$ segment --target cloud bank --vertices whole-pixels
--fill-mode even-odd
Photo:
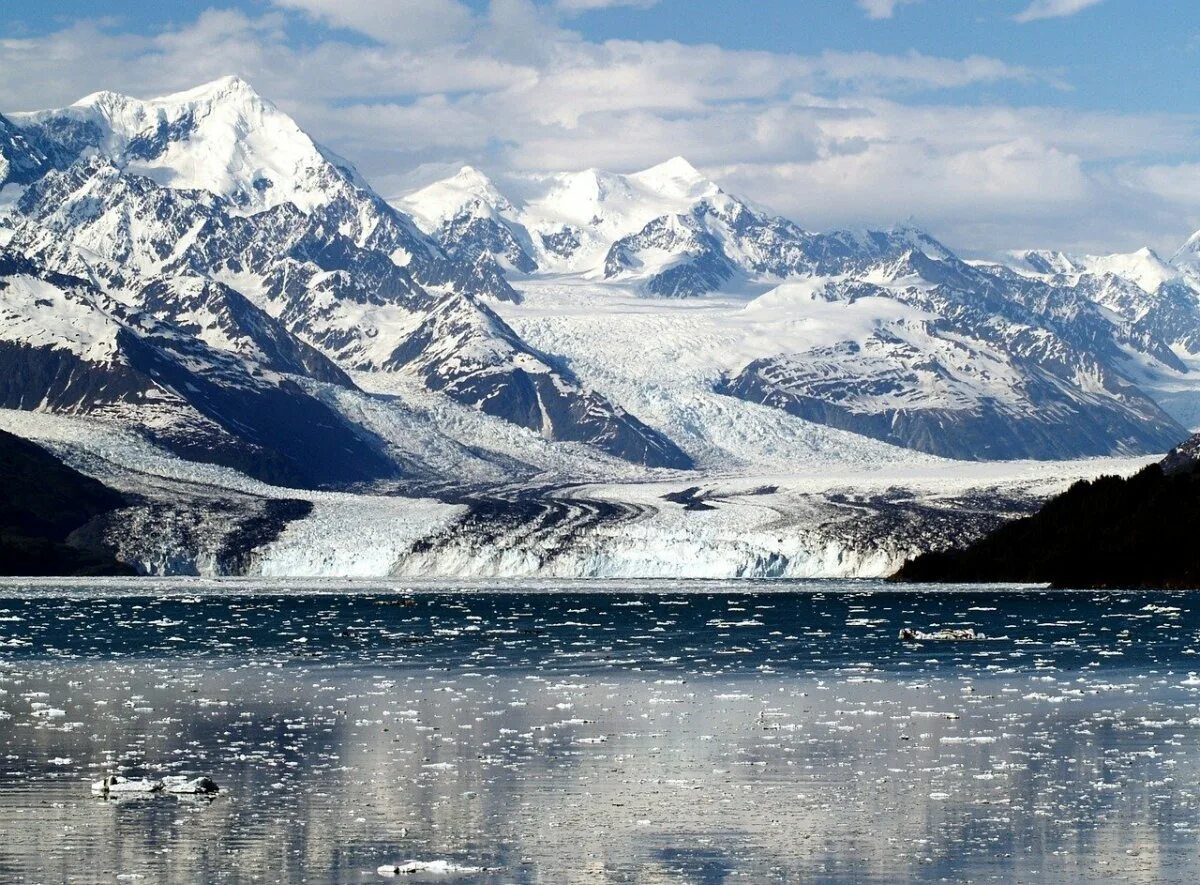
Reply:
[[[577,14],[630,0],[557,0],[550,6],[523,0],[495,0],[482,12],[452,0],[278,0],[260,14],[210,8],[183,23],[149,35],[129,34],[110,21],[82,21],[42,36],[0,39],[0,90],[8,111],[60,106],[102,87],[150,97],[237,72],[290,113],[320,141],[351,160],[389,197],[468,161],[503,180],[530,172],[598,166],[627,172],[681,153],[732,190],[813,228],[886,224],[911,218],[957,248],[980,254],[1036,245],[1089,249],[1168,248],[1200,224],[1196,164],[1174,164],[1196,141],[1197,119],[1185,114],[1122,114],[966,102],[955,91],[1004,83],[1058,84],[1060,75],[988,57],[829,51],[808,56],[665,41],[587,40],[571,26]],[[1039,0],[1037,15],[1087,5],[1087,0]],[[891,13],[894,4],[871,1],[872,10]]]

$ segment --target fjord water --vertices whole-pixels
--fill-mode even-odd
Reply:
[[[908,591],[867,583],[660,584],[420,588],[326,584],[302,589],[254,583],[10,583],[0,586],[0,880],[19,882],[377,882],[380,864],[446,861],[444,872],[409,876],[408,881],[535,882],[1053,881],[1195,881],[1200,873],[1200,662],[1200,600],[1185,594],[941,588]],[[112,801],[91,797],[88,783],[112,771],[133,775],[210,774],[222,788],[213,801],[170,796]],[[899,643],[900,627],[972,627],[988,636],[979,641]]]

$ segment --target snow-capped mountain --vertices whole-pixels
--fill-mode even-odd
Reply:
[[[56,168],[65,169],[89,151],[108,157],[118,168],[176,190],[206,190],[247,215],[289,202],[306,213],[328,205],[363,183],[349,164],[319,147],[291,118],[258,94],[243,80],[232,75],[190,90],[150,100],[142,100],[108,91],[88,95],[67,108],[11,115],[28,140],[52,161]]]
[[[506,282],[494,275],[480,279],[455,264],[407,218],[374,194],[349,163],[314,142],[293,120],[238,77],[226,77],[191,90],[151,100],[141,100],[111,92],[94,93],[63,109],[12,114],[11,120],[34,150],[47,159],[47,165],[63,172],[97,157],[106,159],[120,174],[153,182],[165,190],[193,196],[203,193],[230,215],[252,217],[266,211],[287,208],[324,225],[361,246],[384,252],[425,284],[436,285],[454,277],[477,293],[512,297]]]
[[[1120,330],[1105,320],[1094,304],[1044,284],[1012,279],[1001,281],[954,258],[935,259],[915,250],[865,279],[832,281],[802,290],[802,298],[848,306],[893,303],[908,308],[887,316],[876,310],[875,321],[818,342],[808,349],[753,360],[722,386],[730,394],[776,406],[796,415],[909,447],[954,458],[1014,458],[1035,451],[1053,457],[1153,450],[1179,435],[1180,426],[1116,369],[1122,357]],[[757,309],[785,308],[787,285],[770,301],[765,295]],[[1169,348],[1152,339],[1170,357]]]
[[[1151,249],[1144,247],[1132,253],[1103,255],[1080,255],[1048,250],[1031,250],[1012,254],[1019,268],[1025,267],[1038,274],[1078,278],[1085,274],[1099,277],[1112,276],[1132,282],[1147,292],[1153,292],[1165,283],[1177,280],[1181,275],[1180,269],[1162,259]]]
[[[186,93],[144,103],[107,93],[91,97],[66,110],[22,115],[31,139],[46,147],[55,166],[23,190],[9,224],[8,242],[58,272],[88,279],[122,305],[153,308],[156,316],[193,331],[200,338],[229,336],[229,312],[194,305],[197,285],[208,300],[214,290],[243,300],[299,340],[276,343],[275,351],[310,363],[309,377],[326,382],[333,364],[310,360],[319,350],[348,370],[404,373],[462,402],[532,429],[547,439],[584,441],[612,454],[652,466],[687,466],[688,457],[634,418],[525,345],[475,298],[480,292],[501,300],[516,298],[501,269],[489,256],[445,251],[365,187],[348,167],[334,166],[293,123],[239,80],[229,79]],[[491,342],[498,361],[464,359],[449,346],[417,345],[422,330],[450,306],[456,335]],[[243,186],[253,171],[273,168],[283,190],[263,187],[251,198]],[[537,370],[534,396],[521,369],[514,375],[500,365],[517,351]],[[278,173],[284,161],[296,174]],[[277,157],[270,145],[281,142]]]
[[[906,227],[884,232],[839,232],[816,234],[728,194],[680,156],[627,176],[598,170],[533,177],[515,183],[528,195],[519,206],[503,194],[495,183],[472,167],[403,197],[398,203],[447,250],[473,256],[486,255],[521,273],[570,273],[635,285],[648,295],[678,297],[697,296],[749,282],[763,283],[796,277],[860,271],[885,258],[895,258],[912,246],[939,257],[950,253],[922,232]]]
[[[880,575],[901,557],[993,525],[999,511],[1022,512],[1058,478],[1096,473],[1098,465],[965,465],[964,460],[1052,459],[1164,452],[1200,423],[1200,233],[1169,261],[1148,250],[1110,257],[1027,250],[999,263],[965,261],[921,229],[815,232],[727,192],[680,157],[631,174],[589,170],[492,180],[473,167],[388,203],[353,169],[236,77],[151,101],[100,92],[67,108],[0,117],[0,420],[50,436],[67,453],[154,501],[128,523],[143,542],[122,549],[147,571],[206,561],[228,569],[341,568],[343,554],[313,541],[330,528],[353,549],[367,518],[373,550],[360,552],[374,573]],[[299,487],[366,485],[370,490],[439,496],[439,501],[279,489],[280,482]],[[205,523],[219,544],[179,560],[180,526]],[[266,534],[229,558],[229,513]],[[272,555],[267,541],[313,504],[315,519]],[[1035,493],[1018,477],[999,506],[988,488],[1009,472],[1042,477]]]
[[[123,305],[85,281],[47,270],[7,249],[0,251],[0,403],[3,407],[97,416],[144,429],[149,438],[186,457],[230,465],[269,480],[306,484],[365,482],[397,475],[377,441],[326,406],[307,386],[322,384],[353,386],[347,377],[236,293],[219,284],[177,280],[150,284],[140,295],[141,307]]]
[[[486,252],[520,272],[599,273],[614,242],[637,232],[656,218],[691,211],[701,200],[718,195],[721,190],[682,158],[678,157],[641,172],[624,175],[595,169],[525,177],[516,183],[525,196],[519,203],[509,199],[491,179],[473,167],[464,167],[457,174],[399,198],[396,205],[412,215],[425,232],[437,238],[445,248],[468,249],[474,254]]]
[[[99,356],[72,355],[90,365],[131,366],[158,383],[145,366],[183,365],[200,380],[134,385],[163,408],[127,411],[132,422],[179,445],[189,422],[206,421],[264,451],[285,443],[256,420],[234,418],[248,402],[278,397],[328,411],[317,423],[355,438],[342,448],[361,452],[362,470],[306,476],[307,482],[372,479],[414,469],[413,457],[395,436],[374,436],[385,412],[411,426],[428,401],[445,402],[514,427],[530,447],[578,443],[643,467],[704,470],[765,460],[767,426],[772,440],[815,424],[936,455],[965,459],[1057,458],[1160,450],[1183,436],[1179,398],[1200,345],[1200,310],[1186,268],[1148,252],[1104,257],[1028,251],[1010,267],[968,263],[916,228],[816,233],[726,192],[680,157],[630,175],[591,170],[507,179],[503,188],[472,166],[389,204],[347,163],[312,140],[292,119],[236,77],[185,92],[148,101],[100,92],[63,109],[11,115],[0,129],[0,147],[14,192],[0,241],[13,261],[29,261],[38,270],[15,276],[68,280],[74,302],[51,299],[72,320],[53,322],[56,308],[8,317],[11,344],[64,352],[74,324],[111,330],[88,344]],[[43,371],[10,383],[9,399],[25,407],[93,411],[113,405],[96,389],[65,395]],[[463,431],[435,426],[446,416],[421,419],[424,434]],[[758,430],[734,433],[730,417]]]

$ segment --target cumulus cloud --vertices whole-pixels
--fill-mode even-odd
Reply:
[[[1015,21],[1025,23],[1038,20],[1071,16],[1085,9],[1098,4],[1102,0],[1033,0],[1029,6],[1015,17]]]
[[[472,26],[474,17],[470,9],[456,0],[274,0],[275,6],[301,11],[314,18],[336,27],[353,30],[386,43],[404,45],[426,45],[431,42],[446,42],[462,37]]]
[[[9,110],[59,106],[102,87],[150,97],[237,72],[294,116],[315,138],[352,160],[387,197],[400,194],[415,170],[446,169],[468,161],[509,182],[543,171],[600,166],[628,172],[682,153],[731,190],[816,228],[885,224],[912,216],[954,246],[979,253],[1032,244],[1095,250],[1135,247],[1145,241],[1164,249],[1187,233],[1200,204],[1195,168],[1169,165],[1195,145],[1197,123],[1186,115],[1091,113],[1059,109],[966,103],[958,89],[1002,83],[1052,83],[1043,72],[987,57],[950,58],[911,53],[828,52],[804,55],[636,40],[589,41],[532,0],[500,0],[437,25],[401,33],[399,18],[363,39],[344,30],[370,32],[370,2],[348,5],[327,0],[286,0],[288,7],[257,15],[215,9],[161,32],[132,36],[107,23],[82,21],[47,35],[0,39],[0,91]],[[322,23],[300,43],[292,37],[297,17]]]
[[[919,0],[856,0],[857,4],[866,13],[868,18],[877,20],[893,18],[896,10],[899,6],[919,2]]]
[[[646,9],[657,5],[660,0],[555,0],[555,6],[559,9],[569,13],[574,13],[620,7],[629,7]]]

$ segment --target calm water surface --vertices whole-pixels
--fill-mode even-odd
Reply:
[[[318,593],[266,584],[0,584],[0,882],[373,882],[380,864],[445,860],[449,873],[405,875],[405,881],[508,883],[892,882],[899,880],[1196,882],[1200,876],[1200,599],[1189,595],[993,590],[899,592],[873,584],[640,584],[621,592],[472,587],[402,595],[359,585],[320,585]],[[209,773],[223,788],[214,801],[167,797],[110,801],[91,797],[89,782],[107,774]],[[901,627],[973,626],[989,639],[904,645],[895,638]]]

